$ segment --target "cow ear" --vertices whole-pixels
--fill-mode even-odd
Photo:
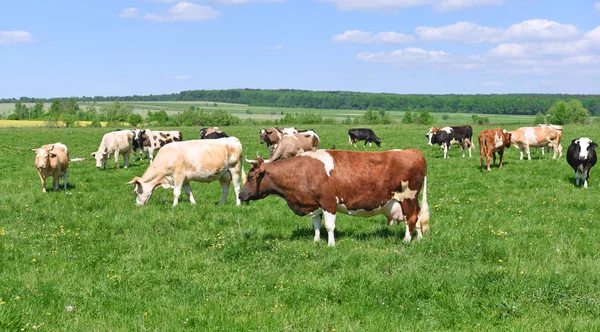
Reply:
[[[36,154],[37,154],[37,153],[39,149],[35,149],[31,148],[29,149]]]
[[[571,144],[578,144],[579,139],[577,138],[576,138],[572,140]]]
[[[57,157],[57,154],[53,153],[49,153],[49,155],[52,159],[53,158]]]
[[[92,152],[94,153],[91,153],[91,156],[95,158],[96,154],[96,152]]]
[[[590,146],[593,148],[597,148],[598,146],[598,144],[594,142],[591,142]]]

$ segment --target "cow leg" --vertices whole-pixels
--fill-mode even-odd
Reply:
[[[154,155],[154,151],[153,149],[149,149],[148,152],[148,157],[150,160],[150,164],[152,164]]]
[[[68,177],[68,168],[64,175],[63,180],[63,189],[65,190],[67,189]]]
[[[220,183],[222,188],[222,195],[221,200],[219,204],[222,205],[226,204],[226,200],[230,187],[230,183],[232,179],[231,174],[227,171],[219,180]]]
[[[240,177],[240,173],[241,169],[233,169],[233,172],[232,170],[228,171],[231,173],[231,178],[233,183],[236,201],[236,206],[240,206],[241,204],[239,197],[241,185]],[[240,162],[240,167],[238,168],[241,168],[241,164]]]
[[[60,177],[56,173],[53,177],[53,189],[54,191],[58,191],[59,189],[59,183]]]
[[[193,204],[195,205],[196,203],[193,197],[193,196],[189,182],[183,185],[183,187],[186,193],[190,199],[191,204]]]
[[[335,242],[334,233],[335,228],[336,214],[327,212],[328,211],[323,210],[323,214],[325,221],[325,226],[327,230],[328,234],[328,245],[331,246],[335,246]]]
[[[114,153],[114,157],[116,166],[116,169],[119,169],[118,156],[119,158],[119,152],[117,149]]]
[[[314,235],[314,242],[318,242],[320,239],[320,230],[322,218],[322,214],[320,213],[315,215],[314,216],[313,214],[311,218],[313,223]]]
[[[576,182],[576,186],[579,186],[580,173],[578,168],[577,170],[576,168],[575,172]]]
[[[498,150],[499,158],[499,168],[502,168],[503,166],[503,156],[504,150],[500,150],[499,152]]]
[[[175,180],[174,191],[173,190],[174,199],[172,207],[178,205],[179,199],[181,192],[182,187],[183,185],[183,181],[179,181]]]
[[[128,152],[123,155],[124,161],[124,168],[127,168],[128,166],[130,155],[131,151]]]
[[[527,153],[528,157],[528,160],[531,160],[530,152],[530,148],[529,145],[525,145],[525,149]],[[543,149],[542,150],[543,152]]]
[[[444,158],[448,158],[448,144],[446,143],[443,144],[444,152]]]

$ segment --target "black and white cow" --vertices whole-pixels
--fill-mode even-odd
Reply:
[[[154,156],[154,151],[157,151],[165,145],[172,142],[177,141],[182,141],[182,135],[180,131],[155,131],[147,129],[139,131],[138,135],[136,140],[140,150],[142,151],[142,156],[146,152],[150,160],[150,163],[152,163]]]
[[[567,160],[570,166],[574,169],[576,178],[576,186],[579,186],[580,175],[583,179],[584,183],[584,188],[588,188],[588,183],[587,181],[590,177],[590,169],[597,163],[597,157],[595,149],[598,145],[590,139],[586,137],[573,139],[567,151]]]
[[[428,145],[431,146],[437,143],[444,151],[444,158],[448,158],[448,150],[451,144],[455,144],[461,147],[463,158],[465,155],[465,150],[469,149],[469,157],[473,157],[471,151],[474,147],[472,143],[472,126],[455,126],[453,127],[446,127],[440,128],[432,127],[425,136],[429,139]]]
[[[229,137],[228,135],[217,127],[213,127],[211,128],[202,128],[200,131],[200,139],[216,139],[220,138]]]
[[[354,145],[356,148],[356,141],[364,141],[364,147],[368,142],[371,148],[373,142],[379,147],[381,147],[381,139],[376,136],[374,132],[370,129],[366,128],[356,128],[348,130],[349,141],[349,145]]]

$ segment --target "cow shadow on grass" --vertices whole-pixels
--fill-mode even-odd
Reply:
[[[373,239],[392,238],[400,240],[403,240],[405,233],[405,228],[403,223],[399,224],[401,225],[387,226],[382,225],[382,227],[369,232],[360,232],[336,229],[334,233],[336,241],[341,239],[348,238],[358,241],[369,241]],[[290,240],[313,240],[314,236],[314,231],[312,227],[305,228],[296,228],[289,237]],[[320,233],[322,241],[327,241],[327,231],[323,226]],[[397,227],[401,227],[403,230],[399,231]]]

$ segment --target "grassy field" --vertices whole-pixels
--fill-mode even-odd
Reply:
[[[383,215],[365,219],[339,215],[337,220],[336,247],[328,248],[325,238],[314,244],[311,219],[294,215],[282,199],[273,197],[236,208],[232,189],[225,206],[214,205],[220,198],[220,184],[191,183],[197,204],[192,206],[184,193],[178,207],[172,208],[172,191],[158,188],[147,206],[136,207],[132,187],[124,183],[146,171],[148,160],[133,162],[129,168],[116,170],[111,159],[107,171],[96,169],[93,161],[70,164],[68,189],[43,194],[33,165],[34,155],[29,149],[60,140],[69,147],[71,158],[88,157],[97,147],[106,128],[43,129],[21,128],[2,129],[3,136],[0,182],[0,330],[38,329],[55,330],[181,330],[188,327],[203,330],[322,330],[326,331],[465,330],[600,330],[600,233],[599,212],[600,169],[594,168],[588,190],[574,186],[574,173],[563,157],[557,161],[534,153],[531,161],[520,161],[517,148],[507,149],[504,168],[481,172],[478,155],[461,159],[459,149],[450,149],[450,159],[443,159],[439,147],[426,147],[425,126],[390,125],[372,127],[382,139],[382,149],[418,147],[428,159],[428,199],[431,212],[431,236],[407,244],[403,243],[404,225],[388,227]],[[222,129],[240,139],[248,156],[267,155],[266,146],[258,144],[258,127],[230,127]],[[347,126],[312,126],[322,138],[321,146],[347,149]],[[599,126],[565,126],[563,139],[564,151],[573,137],[588,136],[598,141]],[[186,141],[198,137],[199,128],[180,128]],[[475,136],[485,127],[474,127]],[[352,150],[379,150],[367,147]]]
[[[280,120],[285,114],[292,113],[305,113],[312,112],[320,114],[325,117],[333,118],[341,122],[348,117],[352,119],[364,114],[365,110],[344,110],[271,107],[251,106],[241,104],[237,104],[206,102],[126,102],[132,104],[134,112],[138,113],[145,117],[149,111],[155,112],[163,109],[170,116],[174,115],[188,109],[192,106],[210,112],[217,110],[222,110],[228,112],[241,119],[251,119],[259,121],[270,120]],[[490,114],[488,115],[480,115],[488,118],[491,123],[498,124],[506,123],[517,124],[532,124],[534,116],[522,115],[510,115]],[[436,123],[447,125],[459,125],[472,122],[471,119],[472,114],[466,113],[450,113],[447,120],[442,119],[443,113],[432,113]],[[14,112],[14,104],[0,104],[0,114],[5,116]],[[400,123],[405,112],[395,111],[390,111],[391,118]],[[81,103],[80,107],[85,110],[90,103]],[[49,110],[51,103],[46,103],[44,109]],[[98,107],[109,102],[101,103],[95,103]],[[8,127],[4,125],[0,121],[0,127]]]

